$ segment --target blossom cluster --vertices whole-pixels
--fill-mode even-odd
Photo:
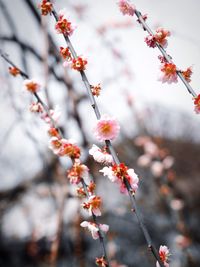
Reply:
[[[132,16],[134,15],[136,9],[134,5],[128,0],[120,0],[118,3],[119,8],[123,15],[127,15]]]
[[[170,31],[167,30],[161,27],[157,28],[154,34],[152,32],[145,23],[145,22],[147,18],[147,14],[143,15],[138,12],[137,11],[138,20],[137,18],[138,23],[142,24],[143,29],[148,31],[149,35],[145,37],[145,41],[148,46],[152,48],[158,47],[161,52],[166,56],[164,57],[159,55],[159,59],[161,59],[160,71],[159,80],[163,83],[177,83],[178,79],[177,79],[180,75],[181,73],[181,78],[186,86],[189,92],[191,92],[194,97],[195,112],[199,114],[200,108],[196,104],[198,101],[198,96],[195,96],[195,93],[190,90],[189,85],[185,84],[191,82],[192,69],[193,68],[189,67],[185,70],[178,69],[176,65],[172,62],[171,58],[166,52],[163,48],[167,48],[168,42],[167,38],[171,35]],[[136,13],[136,7],[128,0],[119,0],[118,5],[119,8],[123,15],[127,15],[132,16]]]
[[[160,28],[157,29],[155,34],[153,35],[151,34],[145,38],[145,41],[148,46],[154,48],[156,47],[156,43],[164,47],[164,48],[167,47],[168,42],[167,41],[167,37],[170,36],[170,32],[169,31],[165,29],[160,27]]]
[[[172,82],[177,83],[178,79],[178,72],[181,73],[184,78],[188,83],[191,82],[192,68],[190,67],[188,67],[185,71],[181,70],[179,70],[175,64],[167,61],[163,56],[160,56],[158,57],[161,63],[160,67],[161,73],[159,79],[162,83],[168,82],[167,83],[171,84]]]
[[[135,169],[128,169],[128,167],[123,163],[119,163],[121,164],[112,164],[114,165],[109,167],[105,167],[99,172],[102,172],[104,176],[108,176],[109,179],[113,182],[117,183],[120,187],[120,192],[124,194],[128,194],[128,190],[125,183],[125,178],[131,187],[132,193],[135,193],[138,188],[138,185],[139,179],[137,175],[134,170]]]
[[[70,51],[68,47],[65,48],[61,47],[60,48],[60,53],[63,59],[65,60],[63,64],[64,67],[68,67],[69,66],[73,69],[79,71],[84,71],[88,62],[87,61],[84,57],[80,56],[76,57],[78,58],[73,58]]]
[[[81,204],[82,208],[88,211],[89,215],[101,216],[100,208],[102,203],[101,197],[95,195],[94,191],[95,189],[95,184],[89,180],[89,170],[87,166],[81,162],[80,158],[81,154],[81,150],[76,144],[74,140],[70,139],[66,139],[61,136],[58,130],[54,126],[57,122],[59,117],[57,112],[49,109],[47,113],[42,103],[37,102],[30,105],[30,111],[42,115],[40,116],[49,126],[48,132],[50,136],[49,147],[56,155],[61,157],[66,156],[72,159],[73,164],[71,168],[67,172],[67,176],[71,184],[78,185],[84,183],[86,187],[86,191],[83,186],[77,188],[77,192],[79,196],[89,198]],[[84,221],[81,224],[82,227],[87,227],[91,233],[93,238],[95,239],[99,238],[100,231],[107,232],[109,228],[109,226],[105,224],[96,224],[98,223]],[[40,87],[39,83],[34,80],[25,80],[24,85],[29,92],[33,93],[37,93]],[[110,156],[105,154],[105,160],[111,161]]]

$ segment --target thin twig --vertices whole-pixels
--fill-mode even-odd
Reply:
[[[143,222],[138,210],[137,205],[135,199],[133,195],[133,191],[131,187],[131,186],[126,178],[124,178],[124,183],[127,189],[128,190],[132,205],[139,223],[140,227],[142,231],[148,246],[150,249],[153,255],[159,263],[161,267],[165,267],[159,256],[158,252],[152,242],[151,238],[147,229]],[[81,76],[84,84],[86,88],[90,102],[91,105],[95,113],[97,119],[99,120],[101,117],[101,115],[95,99],[92,93],[88,79],[84,71],[80,71]],[[110,152],[113,157],[115,163],[119,165],[120,161],[112,145],[110,140],[106,140],[105,142]],[[73,56],[76,60],[77,56],[77,55],[75,50],[67,34],[63,34],[65,40]],[[58,21],[58,17],[57,13],[54,8],[53,9],[52,13],[56,21]]]
[[[152,31],[143,18],[143,17],[140,11],[136,10],[135,13],[138,19],[138,22],[141,23],[145,31],[146,30],[150,35],[154,35],[153,31]],[[197,93],[195,92],[191,86],[186,80],[183,75],[179,70],[176,70],[177,74],[181,80],[184,84],[190,94],[192,94],[193,97],[197,97]],[[157,47],[160,51],[164,57],[167,61],[169,63],[173,63],[171,56],[169,56],[165,50],[162,45],[160,45],[157,41],[156,44]]]

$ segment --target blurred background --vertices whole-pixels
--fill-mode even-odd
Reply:
[[[121,124],[121,132],[114,145],[121,161],[135,169],[140,178],[140,185],[136,197],[144,221],[156,246],[167,245],[171,252],[170,267],[200,267],[200,237],[199,222],[200,214],[199,203],[200,181],[199,177],[200,169],[200,115],[195,114],[192,98],[180,81],[176,84],[163,84],[158,81],[159,65],[157,49],[149,49],[144,41],[146,34],[136,22],[136,18],[122,16],[115,0],[54,0],[56,11],[64,8],[77,27],[71,39],[78,54],[88,58],[87,74],[91,84],[101,84],[102,90],[101,94],[97,99],[101,112],[116,117]],[[29,111],[29,106],[33,98],[23,89],[21,76],[15,78],[8,74],[8,64],[1,58],[0,63],[0,120],[1,124],[0,143],[0,266],[12,267],[25,266],[48,266],[87,267],[95,265],[94,260],[102,254],[98,241],[94,241],[88,233],[80,228],[80,222],[88,219],[87,214],[80,210],[81,200],[77,198],[75,188],[67,182],[66,171],[70,166],[70,161],[56,158],[48,148],[47,128],[43,121]],[[110,230],[107,236],[107,250],[112,266],[146,267],[155,266],[155,261],[147,248],[136,218],[132,213],[128,197],[120,194],[118,188],[99,173],[101,166],[95,163],[88,154],[88,149],[96,142],[93,136],[93,130],[96,120],[87,98],[86,92],[79,73],[63,67],[58,48],[66,45],[63,39],[54,29],[55,22],[53,16],[41,17],[38,7],[39,1],[29,0],[18,0],[12,1],[0,0],[0,48],[21,68],[31,77],[38,79],[45,89],[38,93],[52,109],[58,106],[61,112],[59,125],[66,137],[75,139],[83,151],[83,159],[87,164],[97,185],[97,193],[103,198],[103,211],[102,222],[110,225]],[[195,91],[199,94],[200,72],[199,1],[193,0],[160,1],[135,0],[135,5],[143,14],[148,13],[148,23],[154,31],[159,25],[171,31],[167,52],[172,56],[175,63],[182,69],[192,66],[194,71],[191,84]]]

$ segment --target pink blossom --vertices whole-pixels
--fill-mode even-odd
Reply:
[[[169,250],[167,246],[163,246],[161,245],[159,249],[159,254],[160,258],[163,263],[165,267],[169,267],[168,260],[170,255]],[[156,266],[156,267],[160,267],[160,265],[157,261]]]
[[[156,46],[156,40],[154,36],[152,35],[147,35],[149,36],[145,37],[145,41],[148,46],[152,48],[155,48]]]
[[[95,260],[96,265],[100,266],[101,267],[108,267],[109,266],[107,261],[105,260],[105,256],[103,256],[99,258],[96,258],[96,262]]]
[[[160,68],[161,72],[159,79],[162,83],[165,83],[166,82],[170,84],[174,82],[175,83],[177,83],[178,79],[177,78],[177,71],[176,66],[175,64],[166,62],[166,63],[161,64]]]
[[[118,3],[119,8],[123,15],[127,15],[132,16],[134,15],[136,9],[134,5],[132,3],[131,4],[129,0],[120,0]]]
[[[168,43],[167,44],[167,39],[166,39],[169,35],[170,37],[170,33],[169,31],[162,28],[158,28],[156,31],[156,32],[153,36],[152,34],[148,35],[145,39],[146,44],[150,47],[154,48],[156,47],[156,43],[160,44],[161,45],[165,48],[166,48],[166,47]]]
[[[62,139],[62,147],[61,147],[59,155],[62,156],[67,156],[73,159],[79,159],[80,157],[80,148],[76,145],[74,144],[76,143],[75,140],[71,139]]]
[[[168,156],[162,161],[164,162],[162,162],[165,169],[168,169],[172,167],[174,163],[174,158],[172,156]]]
[[[151,166],[151,170],[152,174],[156,177],[158,177],[162,176],[164,169],[164,168],[163,164],[159,161],[154,161]]]
[[[140,136],[136,137],[134,141],[135,145],[140,147],[145,145],[146,143],[150,141],[150,138],[147,136]]]
[[[169,35],[170,37],[170,32],[167,30],[163,28],[158,28],[156,31],[156,33],[154,35],[156,41],[165,48],[166,48],[168,43],[167,44],[167,39],[166,39]]]
[[[78,159],[80,156],[80,148],[75,145],[75,141],[71,139],[68,140],[63,138],[62,139],[58,136],[53,136],[52,138],[51,136],[49,148],[57,155],[62,156],[67,156],[73,159]]]
[[[75,162],[70,170],[69,170],[67,175],[70,181],[70,183],[75,184],[79,184],[81,181],[81,179],[84,179],[88,184],[89,180],[89,170],[87,166],[83,164],[81,164],[79,160],[75,160]]]
[[[100,197],[93,195],[91,195],[88,200],[88,201],[83,203],[82,206],[83,208],[88,210],[89,214],[92,215],[92,213],[96,216],[101,216],[101,213],[100,209],[101,203],[102,201]]]
[[[65,10],[64,9],[60,11],[59,14],[58,20],[55,26],[55,28],[57,32],[57,33],[61,34],[72,35],[76,27],[74,24],[72,24],[66,16],[65,14]]]
[[[89,154],[93,156],[94,160],[100,163],[105,164],[111,164],[113,161],[112,155],[111,155],[105,151],[103,151],[97,146],[93,144],[92,148],[89,150]]]
[[[188,67],[185,71],[181,71],[181,73],[185,79],[188,83],[191,82],[191,76],[193,72],[192,69],[192,67]]]
[[[100,141],[111,140],[115,139],[119,133],[120,127],[118,123],[115,118],[110,117],[107,115],[103,115],[98,121],[96,126],[94,130],[95,137]]]
[[[148,167],[150,164],[152,159],[150,155],[146,154],[145,154],[141,156],[137,159],[137,162],[138,166],[143,167]]]
[[[83,221],[80,225],[80,226],[85,228],[86,226],[91,233],[93,238],[94,239],[98,239],[99,237],[99,229],[105,233],[107,233],[108,229],[109,231],[109,226],[105,224],[99,224],[99,228],[98,229],[98,225],[94,223],[86,221]]]
[[[41,85],[34,79],[27,79],[25,80],[24,80],[23,84],[25,88],[25,89],[34,94],[35,93],[37,93],[40,89]]]
[[[194,110],[198,115],[200,112],[200,94],[198,95],[195,97],[194,97],[193,101],[194,99],[194,106],[195,104]]]
[[[108,177],[112,182],[116,182],[117,180],[117,178],[114,173],[112,169],[112,167],[104,167],[104,168],[99,171],[99,172],[103,173],[103,176],[108,176]]]
[[[154,157],[158,156],[159,150],[156,144],[151,141],[147,141],[144,145],[144,149],[145,153],[150,155],[150,156]]]
[[[79,71],[84,71],[88,62],[87,61],[83,56],[79,56],[76,58],[72,59],[71,63],[70,65],[72,69]]]
[[[39,7],[41,10],[42,15],[47,16],[45,15],[51,14],[53,6],[51,2],[50,4],[50,2],[46,0],[42,0],[41,4],[39,4]]]
[[[130,184],[133,191],[135,193],[138,188],[138,184],[139,180],[137,175],[134,170],[135,169],[129,169],[122,163],[118,164],[120,165],[115,164],[111,167],[105,167],[99,172],[102,172],[104,176],[108,176],[109,179],[113,182],[117,183],[120,187],[120,192],[124,194],[127,194],[128,192],[124,182],[125,177],[129,183]]]
[[[178,211],[182,209],[183,209],[184,205],[184,202],[182,200],[178,199],[173,199],[170,204],[171,208],[174,210]]]
[[[44,110],[42,105],[40,104],[42,103],[37,102],[39,103],[33,103],[35,102],[31,103],[31,105],[29,107],[30,111],[34,113],[42,113]]]
[[[59,155],[62,147],[63,139],[61,139],[55,136],[53,136],[50,140],[49,148],[55,153],[53,154]]]

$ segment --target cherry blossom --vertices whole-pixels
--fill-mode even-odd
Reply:
[[[170,255],[169,250],[167,246],[163,246],[161,245],[159,249],[159,254],[160,258],[163,263],[165,267],[169,267],[168,260]],[[157,261],[156,266],[156,267],[160,267],[160,265]]]
[[[63,143],[63,139],[61,139],[55,136],[53,136],[50,140],[49,144],[49,148],[55,153],[53,154],[60,155],[60,153]]]
[[[60,34],[69,35],[69,36],[72,35],[76,27],[69,21],[64,13],[65,13],[65,10],[61,10],[59,13],[58,21],[57,22],[55,26],[56,31]]]
[[[72,56],[70,51],[68,47],[64,48],[65,47],[60,47],[60,54],[62,57],[64,59],[68,61],[71,61],[72,60]]]
[[[136,9],[134,5],[128,0],[120,0],[118,3],[119,8],[123,15],[127,15],[132,16],[134,15]]]
[[[15,77],[20,74],[20,70],[16,67],[9,67],[8,70],[9,68],[9,73],[13,76]]]
[[[200,93],[198,96],[194,98],[194,101],[195,109],[194,109],[197,114],[199,114],[200,112]]]
[[[39,4],[39,7],[41,11],[42,15],[46,16],[47,15],[51,13],[52,11],[52,9],[53,7],[51,2],[47,0],[43,0],[41,4]]]
[[[83,180],[88,181],[89,176],[88,172],[89,170],[87,166],[83,164],[81,164],[79,160],[76,160],[73,165],[71,169],[67,172],[67,175],[70,181],[70,183],[75,184],[79,184],[81,181],[81,179],[85,179]]]
[[[50,143],[49,147],[56,155],[63,156],[67,156],[73,159],[78,159],[80,156],[80,149],[79,147],[75,145],[75,141],[70,139],[69,140],[62,138],[62,139],[58,136],[60,135],[55,135],[50,139]]]
[[[150,137],[146,136],[140,136],[136,137],[134,141],[135,145],[141,147],[145,145],[146,143],[150,141]]]
[[[82,228],[83,227],[85,228],[86,226],[91,233],[93,238],[94,239],[98,239],[99,237],[99,229],[103,232],[106,233],[108,232],[109,228],[109,226],[105,224],[99,224],[99,228],[98,229],[98,225],[95,223],[90,222],[86,221],[84,221],[80,224]]]
[[[151,166],[151,170],[152,174],[156,177],[158,177],[162,176],[164,170],[164,166],[163,166],[162,162],[158,161],[154,161]]]
[[[113,158],[111,154],[107,153],[106,149],[102,151],[99,147],[93,144],[92,148],[89,150],[89,154],[93,156],[94,160],[100,163],[105,164],[109,164],[113,163]]]
[[[87,60],[81,56],[80,56],[76,58],[75,58],[71,61],[71,65],[70,65],[72,69],[79,71],[81,71],[85,70],[85,68],[87,64]],[[66,66],[65,64],[64,66]]]
[[[144,146],[144,150],[146,154],[150,155],[152,157],[157,157],[159,153],[159,151],[158,147],[155,143],[150,140],[146,140],[143,146]]]
[[[171,35],[169,31],[162,28],[159,28],[155,31],[157,32],[153,35],[151,34],[146,37],[145,36],[145,41],[148,46],[152,48],[155,48],[156,47],[156,43],[160,44],[161,45],[165,48],[166,48],[168,43],[166,38]]]
[[[62,143],[62,147],[61,147],[59,155],[62,156],[67,156],[73,159],[78,159],[80,156],[80,149],[76,144],[75,146],[75,141],[72,139],[61,139],[63,140]]]
[[[166,62],[166,63],[161,64],[160,69],[161,70],[161,74],[159,78],[160,82],[161,80],[163,84],[164,83],[166,82],[170,84],[173,82],[177,83],[175,82],[179,81],[177,79],[177,69],[175,64]]]
[[[173,166],[174,162],[174,158],[172,156],[168,156],[164,158],[163,162],[162,162],[165,169],[169,169]]]
[[[41,86],[40,85],[35,79],[27,79],[25,80],[24,80],[23,84],[26,90],[27,90],[32,93],[37,93],[39,90]]]
[[[95,86],[93,85],[90,86],[91,90],[93,95],[98,97],[100,94],[101,89],[100,82],[99,84]]]
[[[91,182],[87,185],[87,189],[90,194],[94,194],[94,191],[96,187],[96,185],[93,181],[89,181]]]
[[[31,103],[30,107],[29,105],[29,110],[34,113],[43,113],[44,110],[42,104],[38,102],[39,103],[33,103],[35,102]]]
[[[53,127],[50,127],[48,131],[49,136],[52,137],[54,136],[59,137],[60,136],[58,131],[59,130]]]
[[[104,176],[108,176],[108,177],[112,182],[116,182],[120,187],[120,192],[123,193],[127,194],[128,192],[124,182],[124,179],[126,179],[129,183],[132,189],[133,193],[135,193],[138,188],[138,184],[139,180],[137,175],[134,170],[135,169],[128,169],[128,167],[123,163],[119,163],[121,164],[115,164],[111,167],[105,167],[99,172],[102,172]]]
[[[137,162],[138,166],[143,167],[149,167],[152,159],[150,155],[146,154],[142,155],[137,159]]]
[[[78,187],[76,190],[78,196],[81,197],[86,197],[87,195],[83,187]]]
[[[154,35],[156,42],[157,42],[165,48],[166,48],[167,44],[167,40],[166,39],[169,35],[170,37],[170,33],[169,31],[164,29],[165,28],[158,28],[156,31],[156,33]]]
[[[100,141],[111,140],[115,139],[119,133],[120,127],[118,123],[115,118],[111,117],[110,117],[107,115],[103,115],[98,121],[96,126],[94,130],[95,137]]]
[[[92,213],[96,216],[101,216],[100,205],[101,207],[101,202],[102,202],[100,197],[99,196],[91,195],[88,200],[88,201],[83,203],[82,206],[83,208],[88,210],[90,215],[92,215]]]
[[[192,71],[192,67],[188,67],[185,71],[180,71],[185,79],[188,83],[191,82],[191,76],[193,72]]]
[[[96,258],[96,261],[95,262],[98,266],[103,267],[107,267],[108,265],[108,264],[104,257],[103,256],[100,258]]]
[[[146,36],[144,40],[145,40],[146,43],[149,47],[154,48],[156,47],[156,40],[154,36],[153,35],[149,35],[147,36]]]
[[[184,202],[180,199],[175,199],[171,200],[171,201],[170,205],[172,209],[178,211],[182,209],[183,209],[184,205]]]

